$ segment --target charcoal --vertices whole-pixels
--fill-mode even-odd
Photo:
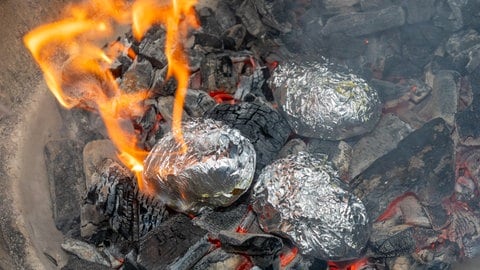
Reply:
[[[480,50],[480,46],[478,45],[480,41],[480,35],[477,31],[473,29],[469,29],[455,33],[448,39],[445,45],[446,52],[448,53],[456,67],[462,71],[465,70],[471,72],[475,70],[478,65],[478,51]]]
[[[228,252],[234,253],[238,253],[253,256],[269,255],[273,255],[277,253],[282,249],[283,245],[282,240],[279,238],[269,234],[262,234],[240,233],[228,231],[221,231],[219,234],[219,239],[221,243],[222,249]]]
[[[184,109],[187,114],[192,117],[201,117],[208,111],[216,105],[215,100],[212,98],[204,91],[188,89],[185,100]]]
[[[388,7],[392,5],[392,1],[390,0],[360,0],[360,9],[363,11],[377,10],[382,9]]]
[[[359,4],[360,0],[324,0],[323,3],[324,7],[327,11],[339,13],[340,12],[348,13],[348,11],[352,11],[352,9],[348,9],[349,7],[353,7],[355,5]]]
[[[195,41],[194,41],[196,45],[199,45],[205,48],[220,49],[224,48],[223,47],[222,39],[221,41],[217,36],[204,33],[199,32],[201,33],[195,33],[194,35]]]
[[[352,178],[358,175],[375,161],[382,156],[395,148],[400,141],[413,131],[412,128],[395,116],[391,114],[387,114],[382,116],[379,122],[372,132],[361,138],[353,147],[351,162],[349,169],[349,176]]]
[[[436,3],[436,15],[432,18],[435,25],[440,27],[447,31],[454,32],[460,29],[464,26],[464,22],[463,18],[462,9],[464,9],[468,1],[458,0],[448,0],[444,1],[440,1]]]
[[[96,247],[95,246],[82,241],[69,238],[66,238],[61,245],[64,250],[75,255],[80,258],[84,260],[112,268],[118,268],[122,263],[111,256],[109,256],[108,251],[106,254],[103,250]]]
[[[236,100],[247,101],[247,103],[249,98],[253,101],[258,97],[264,97],[265,75],[265,68],[257,67],[253,69],[252,74],[247,75],[239,75],[239,82],[234,97]]]
[[[403,25],[405,22],[405,12],[401,7],[393,6],[384,9],[364,12],[360,13],[341,14],[330,18],[326,23],[325,27],[322,30],[322,34],[327,36],[334,33],[343,33],[349,36],[361,36],[385,30]]]
[[[241,47],[244,41],[247,32],[246,28],[242,25],[241,24],[237,24],[227,29],[223,34],[223,38],[225,39],[229,39],[231,40],[233,44],[232,43],[231,49],[234,49],[239,50]]]
[[[139,190],[135,179],[131,177],[130,172],[114,161],[107,159],[103,163],[99,169],[97,174],[92,176],[96,180],[92,186],[88,190],[82,209],[82,236],[88,238],[95,237],[93,228],[100,226],[100,229],[111,229],[119,234],[125,239],[131,241],[137,241],[149,232],[160,225],[166,218],[167,213],[163,204],[154,198],[143,193]],[[108,219],[109,228],[102,228],[105,219]],[[95,209],[99,214],[92,216],[88,214],[95,213]]]
[[[255,149],[257,157],[257,168],[261,169],[271,161],[282,147],[290,134],[290,129],[288,125],[281,115],[277,111],[265,104],[259,101],[247,102],[232,105],[228,104],[220,104],[213,108],[206,116],[215,120],[219,120],[232,127],[239,130],[246,137],[251,141]]]
[[[192,269],[195,270],[214,270],[219,269],[217,270],[224,269],[239,269],[240,266],[245,264],[249,260],[244,256],[225,252],[223,249],[216,249],[201,259]]]
[[[159,27],[155,27],[150,30],[148,34],[144,37],[139,45],[138,54],[143,58],[149,61],[154,68],[159,69],[163,68],[167,65],[167,61],[166,56],[164,52],[165,35],[166,31]]]
[[[291,31],[291,27],[290,23],[286,22],[286,17],[288,17],[288,13],[285,11],[289,8],[286,5],[286,1],[282,0],[278,1],[271,1],[253,0],[256,9],[260,17],[263,24],[279,32],[284,33]]]
[[[236,89],[238,79],[233,64],[232,60],[227,53],[222,53],[220,54],[208,54],[202,62],[200,71],[203,84],[202,86],[203,90],[207,91],[211,91],[220,89],[228,93],[234,93]]]
[[[434,75],[431,98],[426,106],[420,110],[419,115],[424,119],[428,121],[431,119],[438,117],[442,117],[445,121],[451,125],[453,125],[455,113],[457,112],[458,96],[460,84],[459,83],[459,74],[455,71],[445,70],[441,70]]]
[[[85,146],[83,150],[83,170],[85,175],[86,183],[87,184],[82,186],[88,188],[95,184],[91,182],[93,174],[97,172],[98,168],[97,169],[98,165],[102,163],[106,159],[112,159],[120,162],[117,157],[117,151],[114,145],[111,140],[104,139],[106,140],[99,140],[91,141],[87,144]]]
[[[236,15],[238,16],[245,27],[250,34],[256,37],[260,37],[266,33],[266,29],[258,13],[255,5],[253,0],[243,0],[242,4],[238,7],[236,11]]]
[[[480,122],[480,110],[473,110],[470,108],[466,110],[459,112],[455,115],[455,124],[458,135],[461,143],[465,145],[480,145],[480,130],[476,124]]]
[[[219,211],[213,211],[201,214],[193,219],[193,223],[197,226],[205,230],[209,231],[210,234],[216,237],[222,231],[235,231],[248,211],[247,205],[241,204],[237,206],[236,205],[228,207]]]
[[[47,173],[48,177],[53,208],[53,217],[56,227],[65,234],[73,233],[78,235],[81,199],[79,194],[83,193],[85,187],[83,179],[84,175],[82,168],[77,164],[82,164],[81,148],[78,142],[67,139],[51,141],[45,145],[44,151]]]
[[[435,13],[435,9],[434,5],[436,0],[426,0],[422,1],[410,0],[406,0],[404,4],[406,11],[407,16],[406,17],[407,23],[412,24],[428,21],[432,18]]]
[[[213,250],[216,249],[216,245],[210,242],[208,237],[206,235],[189,248],[185,254],[181,257],[180,257],[174,262],[168,266],[168,269],[177,270],[187,270],[192,268],[200,259]]]
[[[179,257],[183,256],[187,250],[205,236],[207,231],[193,225],[189,218],[183,215],[175,215],[162,224],[140,241],[137,261],[139,265],[145,269],[165,269]]]
[[[399,226],[394,230],[390,232],[381,233],[378,231],[374,230],[375,233],[371,236],[369,243],[369,247],[377,256],[386,257],[396,257],[402,255],[409,254],[415,251],[416,245],[414,238],[414,228],[412,227]]]
[[[121,55],[115,59],[111,65],[109,69],[112,74],[115,78],[119,78],[120,77],[128,70],[130,66],[133,62],[131,58],[125,55]]]
[[[145,59],[141,57],[137,57],[127,71],[123,74],[122,81],[120,85],[121,89],[128,93],[130,93],[142,90],[149,89],[151,84],[151,75],[153,71],[153,68],[150,62]]]
[[[283,158],[284,158],[289,155],[294,154],[298,154],[299,152],[306,151],[307,149],[307,145],[302,139],[296,138],[289,140],[282,148],[279,152],[276,158],[278,159]]]
[[[216,20],[221,27],[226,30],[234,26],[237,22],[235,15],[230,5],[224,1],[218,1],[216,8],[215,16]]]
[[[365,39],[352,37],[347,36],[341,33],[333,33],[326,38],[328,54],[332,57],[340,59],[347,59],[357,57],[363,54],[367,47],[365,43]]]
[[[376,220],[385,209],[391,200],[409,191],[415,193],[420,198],[422,203],[437,205],[441,203],[443,199],[451,195],[454,188],[454,176],[453,145],[449,128],[443,119],[438,118],[429,122],[419,129],[411,133],[400,142],[396,148],[377,160],[359,175],[352,180],[351,185],[354,192],[364,203],[371,220]]]
[[[91,262],[88,261],[80,258],[74,255],[70,255],[66,264],[66,265],[61,268],[61,270],[76,270],[81,269],[100,270],[109,270],[112,268],[103,265]]]
[[[202,27],[202,31],[209,34],[216,35],[223,32],[226,29],[223,29],[219,22],[218,22],[216,17],[214,16],[214,12],[211,7],[210,7],[204,6],[206,7],[198,7],[201,8],[197,10],[198,16],[198,18]]]

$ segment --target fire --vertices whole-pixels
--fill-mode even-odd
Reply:
[[[64,19],[38,27],[24,36],[24,43],[43,72],[47,85],[60,104],[66,108],[81,107],[98,111],[105,123],[109,135],[119,152],[119,157],[123,163],[136,173],[140,188],[146,191],[142,180],[143,162],[148,153],[139,147],[134,131],[126,128],[124,124],[135,116],[141,116],[144,111],[143,102],[148,96],[148,89],[139,89],[134,93],[125,93],[118,85],[108,69],[114,58],[125,49],[116,43],[107,54],[95,44],[101,40],[112,36],[114,27],[131,23],[135,39],[140,40],[152,25],[161,24],[165,27],[167,34],[165,48],[168,64],[168,77],[174,77],[178,83],[173,114],[173,130],[176,139],[185,152],[186,147],[181,130],[181,123],[184,100],[189,80],[188,62],[182,45],[189,28],[198,27],[194,7],[196,0],[139,0],[135,1],[119,0],[92,0],[69,6],[65,11]],[[129,56],[133,58],[135,53],[126,49]]]

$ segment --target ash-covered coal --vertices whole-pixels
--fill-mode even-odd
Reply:
[[[273,233],[279,233],[292,239],[304,255],[330,260],[334,260],[358,257],[365,246],[369,237],[369,223],[365,207],[358,198],[348,191],[348,187],[339,179],[338,174],[326,160],[325,155],[311,155],[301,151],[298,155],[291,155],[283,159],[278,160],[264,168],[254,188],[254,209],[257,213],[263,230]]]
[[[182,147],[175,139],[172,133],[169,133],[157,142],[145,161],[144,179],[149,187],[153,189],[157,197],[166,204],[177,211],[187,213],[197,213],[206,208],[213,208],[221,206],[228,206],[238,199],[249,187],[253,179],[255,168],[255,150],[249,140],[241,135],[239,131],[212,120],[199,120],[183,123],[183,136],[188,149],[182,153]]]
[[[332,140],[339,140],[363,134],[372,130],[379,119],[381,114],[380,107],[380,102],[377,92],[369,86],[365,80],[353,74],[335,70],[334,65],[313,61],[288,61],[280,64],[273,73],[270,83],[279,106],[293,130],[299,135],[308,137]]]

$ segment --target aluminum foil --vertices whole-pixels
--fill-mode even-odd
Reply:
[[[197,213],[206,208],[214,208],[220,206],[228,206],[236,200],[248,189],[252,182],[255,170],[256,155],[253,146],[248,139],[242,136],[239,131],[215,121],[208,119],[188,122],[183,124],[183,135],[188,148],[183,154],[180,146],[173,137],[172,133],[167,134],[157,142],[144,162],[144,179],[149,188],[153,189],[160,200],[177,211],[187,213]]]
[[[371,131],[380,118],[380,102],[377,92],[368,85],[366,81],[356,75],[341,71],[332,64],[325,63],[304,61],[305,62],[283,62],[275,70],[269,82],[280,108],[292,128],[297,134],[308,137],[332,140],[340,140],[359,135]]]
[[[357,258],[365,246],[369,237],[370,227],[365,207],[359,198],[350,193],[345,183],[340,180],[337,173],[327,161],[325,155],[313,155],[303,152],[294,155],[290,155],[283,159],[278,160],[263,169],[253,190],[254,196],[254,204],[253,209],[257,213],[262,229],[267,232],[279,233],[293,240],[304,255],[329,260]]]

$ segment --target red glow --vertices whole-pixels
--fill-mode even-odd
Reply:
[[[284,267],[290,264],[295,258],[298,253],[298,249],[297,247],[293,247],[289,252],[280,254],[280,263],[282,267]]]
[[[397,214],[398,209],[397,207],[400,202],[406,198],[410,196],[417,198],[415,194],[412,192],[408,192],[398,197],[389,204],[384,212],[379,216],[375,222],[380,222],[385,221],[393,217]]]
[[[238,270],[248,270],[252,268],[254,266],[251,260],[247,257],[245,257],[245,260],[235,269]]]
[[[330,270],[359,270],[363,268],[364,266],[368,264],[368,259],[366,258],[362,258],[351,262],[337,262],[329,261],[328,264]]]
[[[209,92],[209,94],[216,102],[217,103],[222,103],[235,104],[235,100],[233,96],[232,95],[221,90],[217,90],[219,91],[213,91]]]

